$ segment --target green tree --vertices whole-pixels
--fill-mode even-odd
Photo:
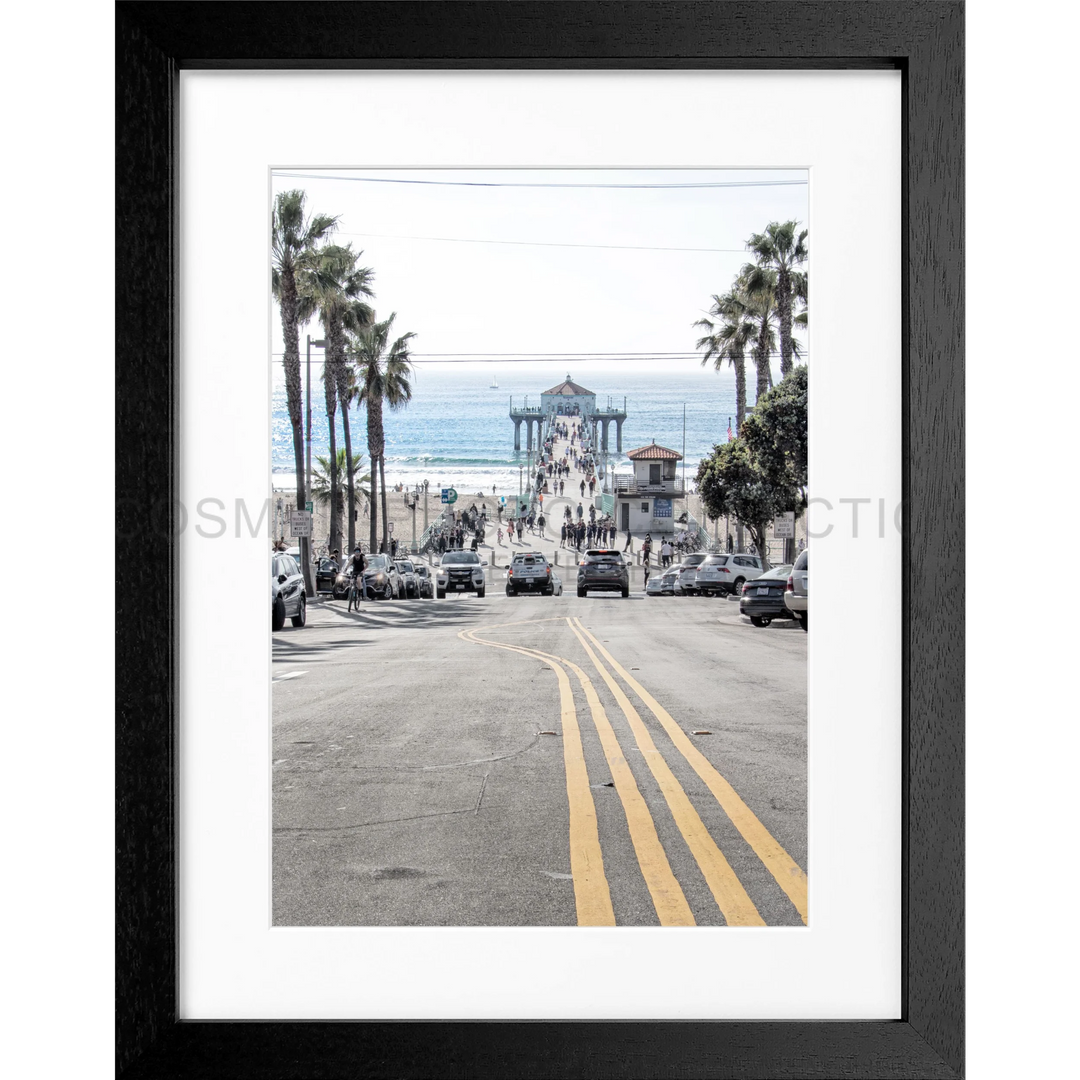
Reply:
[[[347,505],[344,490],[340,484],[334,485],[333,478],[342,474],[347,466],[345,449],[341,449],[336,452],[336,460],[332,461],[328,456],[317,456],[312,479],[312,496],[314,501],[322,505],[336,501],[339,518],[346,514]],[[370,480],[368,473],[358,478],[359,485],[355,490],[351,509],[359,509],[363,501],[368,500],[368,494],[362,486]],[[353,474],[358,474],[363,467],[363,456],[357,453],[351,461]],[[332,542],[329,546],[332,551],[335,546]],[[350,511],[347,517],[353,517]]]
[[[299,346],[299,325],[310,317],[310,307],[306,308],[301,286],[305,275],[315,269],[318,259],[318,246],[336,227],[338,218],[321,214],[308,217],[305,213],[306,196],[302,190],[292,190],[278,194],[273,207],[271,227],[272,255],[272,291],[279,304],[284,342],[284,369],[288,409],[293,436],[297,489],[297,508],[305,505],[303,409]],[[314,591],[309,558],[302,558],[302,569],[309,596]]]
[[[743,267],[739,280],[747,298],[746,313],[754,328],[752,356],[757,369],[755,405],[772,385],[771,358],[776,349],[776,328],[777,317],[776,290],[776,272],[749,263]]]
[[[779,500],[779,510],[795,512],[797,518],[806,506],[806,488],[808,477],[808,368],[800,364],[762,398],[742,428],[741,434],[753,464],[774,490],[788,494]],[[785,561],[793,561],[794,539],[785,542]]]
[[[806,296],[806,274],[797,269],[806,263],[808,255],[806,240],[808,233],[806,229],[798,231],[798,221],[788,221],[783,223],[771,222],[762,233],[753,234],[747,242],[747,247],[755,258],[759,268],[773,272],[776,276],[774,289],[776,312],[780,335],[781,375],[786,376],[793,370],[797,347],[791,331],[796,317],[793,309],[797,298]]]
[[[395,409],[404,407],[412,397],[410,349],[408,344],[416,335],[410,332],[389,341],[397,313],[393,313],[387,320],[362,327],[352,335],[351,355],[356,367],[359,399],[367,408],[367,431],[369,456],[371,460],[371,499],[370,540],[372,551],[376,550],[377,535],[376,486],[376,464],[381,489],[382,539],[385,548],[389,543],[387,520],[384,457],[385,453],[384,403]]]

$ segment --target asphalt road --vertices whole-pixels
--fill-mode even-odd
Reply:
[[[313,603],[306,627],[273,634],[273,916],[275,925],[804,925],[806,907],[806,634],[792,621],[753,629],[733,600],[631,596],[505,597],[493,581],[486,596],[372,603],[349,615],[343,603]]]

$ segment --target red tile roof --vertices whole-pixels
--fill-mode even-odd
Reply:
[[[682,460],[682,455],[675,451],[655,443],[655,441],[649,445],[627,452],[627,457],[633,460]]]
[[[577,395],[596,396],[593,392],[586,389],[572,380],[568,373],[565,381],[543,392],[544,395],[551,395],[572,396]]]

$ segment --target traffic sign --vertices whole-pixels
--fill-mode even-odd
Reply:
[[[452,504],[457,501],[458,495],[454,488],[450,487],[451,488],[443,488],[441,492],[441,502],[447,504]]]
[[[306,504],[306,510],[309,514],[313,513],[313,502],[309,500]]]
[[[394,530],[394,523],[389,521],[388,526],[388,530],[389,534],[392,534]]]
[[[773,519],[773,534],[775,539],[793,539],[795,534],[794,519],[794,511],[781,514]]]
[[[292,511],[290,514],[290,535],[294,538],[310,538],[311,534],[311,514],[306,511]]]

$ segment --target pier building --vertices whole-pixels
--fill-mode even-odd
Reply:
[[[540,444],[543,421],[558,417],[579,417],[588,425],[593,445],[605,454],[609,449],[609,433],[612,422],[616,428],[616,452],[622,452],[622,425],[626,418],[626,399],[620,409],[609,397],[605,407],[598,407],[595,393],[576,383],[568,372],[565,380],[542,393],[539,406],[530,406],[526,395],[524,405],[515,407],[511,397],[510,418],[514,424],[514,450],[520,452],[523,448],[521,444],[521,425],[526,425],[526,450],[532,450]]]

